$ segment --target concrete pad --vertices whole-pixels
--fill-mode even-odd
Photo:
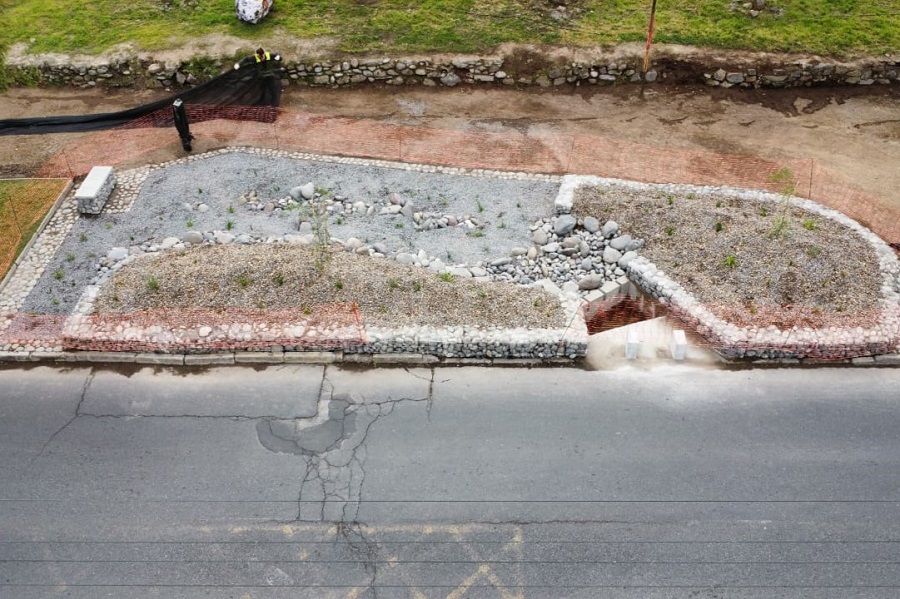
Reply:
[[[322,379],[322,367],[302,365],[268,367],[263,374],[239,367],[215,367],[203,372],[168,371],[160,372],[148,368],[125,374],[109,371],[95,372],[81,408],[81,413],[102,416],[130,415],[141,416],[210,416],[304,418],[315,416]],[[130,391],[136,384],[147,385],[154,389],[154,394],[138,401]]]
[[[671,341],[673,337],[673,328],[684,326],[679,322],[674,320],[674,326],[666,316],[648,320],[617,328],[590,336],[585,361],[586,367],[593,370],[610,370],[629,366],[645,369],[673,363],[671,351]],[[713,366],[724,363],[722,359],[712,350],[687,343],[684,362],[693,365],[706,365]],[[626,348],[629,338],[633,341],[638,340],[638,351],[633,359],[626,359]]]

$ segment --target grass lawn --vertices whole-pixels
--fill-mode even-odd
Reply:
[[[68,183],[66,179],[0,179],[0,280],[5,275],[9,267],[19,255],[34,234],[48,210]]]
[[[645,39],[650,0],[569,0],[571,19],[560,23],[548,17],[548,3],[532,0],[277,0],[271,14],[258,26],[239,23],[234,15],[234,0],[197,0],[197,9],[175,0],[0,0],[0,20],[6,44],[26,42],[32,52],[101,52],[118,43],[133,42],[141,49],[153,50],[176,46],[194,37],[217,32],[245,38],[250,42],[280,33],[306,39],[324,35],[336,40],[338,50],[353,53],[380,52],[485,52],[504,42],[513,42],[590,47]],[[775,51],[796,51],[828,55],[879,54],[900,49],[900,0],[769,0],[766,11],[757,18],[729,10],[730,0],[659,0],[656,41],[691,45]]]

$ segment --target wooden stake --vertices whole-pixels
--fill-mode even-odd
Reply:
[[[652,0],[651,10],[647,41],[645,55],[643,65],[643,72],[645,73],[649,70],[650,64],[650,54],[655,22],[655,15],[657,3],[657,0]]]

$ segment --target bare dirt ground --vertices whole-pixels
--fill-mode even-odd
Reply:
[[[847,88],[810,88],[786,90],[725,90],[694,86],[654,86],[621,86],[601,89],[569,88],[523,90],[471,87],[448,89],[382,87],[347,90],[287,88],[283,97],[283,107],[319,115],[363,118],[413,125],[468,131],[571,132],[587,133],[667,148],[682,148],[781,160],[814,158],[829,170],[893,206],[900,208],[900,91],[895,87]],[[168,92],[53,89],[14,89],[0,96],[0,114],[10,118],[115,111],[165,97]],[[26,176],[62,147],[77,139],[79,134],[0,137],[0,176]]]

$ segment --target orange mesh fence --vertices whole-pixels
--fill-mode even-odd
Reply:
[[[184,352],[199,353],[242,350],[270,350],[274,345],[289,350],[332,350],[359,346],[366,342],[365,330],[357,306],[353,304],[336,304],[300,310],[274,310],[240,309],[214,310],[189,308],[176,310],[150,310],[127,314],[53,315],[16,314],[8,318],[6,329],[0,332],[0,345],[43,347],[58,347],[69,350],[152,352]]]
[[[4,276],[21,250],[27,243],[52,205],[66,189],[69,183],[69,179],[0,179],[0,280]]]
[[[253,146],[284,150],[492,170],[584,174],[646,182],[728,186],[782,192],[786,183],[774,181],[772,175],[785,167],[791,171],[794,195],[809,198],[846,213],[867,225],[889,242],[900,243],[900,209],[890,205],[835,176],[813,160],[801,159],[778,161],[756,157],[720,154],[706,151],[657,147],[593,135],[558,133],[479,132],[447,130],[400,125],[371,120],[320,116],[269,107],[240,107],[188,106],[197,151],[228,146]],[[174,128],[165,126],[172,118],[169,110],[161,110],[117,129],[90,134],[60,152],[40,170],[40,176],[78,177],[97,165],[132,166],[141,162],[170,160],[184,155]]]

